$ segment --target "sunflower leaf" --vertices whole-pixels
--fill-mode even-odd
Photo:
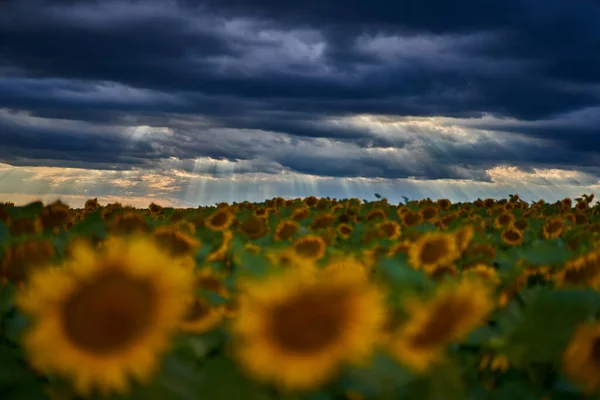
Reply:
[[[598,294],[592,291],[556,290],[545,290],[538,292],[537,296],[531,298],[529,303],[519,315],[513,315],[510,323],[500,324],[510,328],[505,332],[506,346],[505,352],[514,364],[526,364],[534,362],[554,362],[567,344],[571,334],[576,325],[593,315],[597,311],[598,305],[597,299]]]

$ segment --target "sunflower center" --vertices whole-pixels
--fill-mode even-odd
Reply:
[[[555,222],[550,223],[548,227],[548,233],[551,234],[558,232],[561,230],[563,225],[562,222],[557,221],[553,221]]]
[[[347,311],[348,293],[340,290],[312,290],[312,291],[301,294],[272,309],[270,330],[273,337],[283,349],[296,353],[317,352],[336,342],[343,333],[346,326],[345,322],[348,318]]]
[[[151,325],[156,306],[156,293],[150,282],[146,282],[126,275],[117,271],[110,271],[105,273],[93,281],[83,285],[64,303],[62,311],[62,324],[66,334],[76,345],[88,352],[100,355],[105,355],[116,352],[129,346],[142,336]]]
[[[426,242],[422,247],[420,254],[420,258],[423,264],[432,264],[436,263],[439,259],[445,255],[447,251],[447,246],[445,241],[441,239],[437,239]]]
[[[289,238],[291,237],[298,232],[299,228],[296,224],[287,223],[282,226],[282,227],[279,232],[279,237],[284,240]]]

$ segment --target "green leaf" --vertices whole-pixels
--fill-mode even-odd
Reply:
[[[451,362],[447,364],[436,366],[429,372],[427,376],[417,381],[409,387],[408,394],[402,398],[406,399],[425,400],[464,400],[466,397],[466,390],[462,381],[459,368]]]
[[[597,301],[598,294],[592,291],[556,290],[544,290],[538,292],[537,296],[531,298],[529,304],[521,312],[514,313],[508,318],[513,320],[502,325],[510,328],[505,332],[506,346],[506,353],[514,364],[524,364],[536,362],[553,362],[558,358],[567,344],[576,325],[593,315],[598,308]]]
[[[519,249],[519,256],[527,261],[536,265],[549,265],[562,264],[570,258],[571,254],[569,250],[560,239],[555,240],[533,241],[529,247]]]
[[[17,290],[15,285],[11,283],[0,286],[0,318],[2,318],[6,313],[10,311],[13,306],[13,300]]]
[[[210,360],[203,365],[202,370],[202,374],[196,378],[196,398],[204,398],[214,400],[228,400],[233,399],[256,400],[268,400],[269,398],[266,388],[256,383],[242,374],[236,365],[227,357],[221,356]]]
[[[340,379],[340,385],[343,390],[350,390],[365,394],[367,398],[383,398],[397,392],[415,379],[414,375],[409,372],[390,357],[382,353],[377,353],[369,366],[364,368],[358,367],[349,367],[342,375]]]
[[[381,273],[386,279],[395,289],[400,290],[404,288],[413,289],[421,289],[426,287],[429,285],[429,281],[426,276],[422,271],[418,271],[412,268],[397,258],[387,258],[380,261],[377,265],[377,273]]]

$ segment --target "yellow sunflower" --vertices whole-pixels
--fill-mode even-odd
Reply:
[[[456,282],[450,281],[438,287],[432,299],[424,300],[410,297],[405,303],[405,309],[408,314],[408,321],[400,327],[390,345],[391,354],[402,363],[416,372],[424,372],[433,364],[443,359],[443,352],[446,346],[461,339],[472,330],[484,323],[487,316],[494,308],[494,304],[490,296],[489,289],[478,280],[466,279]]]
[[[346,223],[340,223],[336,228],[338,235],[344,239],[348,239],[353,230],[352,226]]]
[[[510,246],[519,246],[523,243],[524,239],[523,234],[520,230],[515,227],[511,225],[502,231],[501,236],[501,241]]]
[[[294,235],[298,233],[300,229],[300,226],[298,222],[294,220],[282,220],[277,226],[275,230],[274,240],[279,241],[291,239]]]
[[[563,233],[566,227],[563,219],[559,217],[555,217],[546,222],[543,227],[543,237],[546,239],[554,239],[560,237]]]
[[[554,274],[554,280],[559,287],[566,286],[588,286],[596,289],[600,288],[600,250],[593,250],[593,251],[575,258],[566,262],[564,268],[560,271]]]
[[[411,227],[419,225],[423,222],[423,215],[419,212],[417,212],[408,210],[406,211],[398,214],[401,220],[403,225],[407,227]]]
[[[70,377],[79,393],[86,395],[96,389],[105,394],[112,392],[126,393],[129,386],[128,377],[144,382],[149,381],[158,366],[161,353],[167,349],[171,335],[178,326],[192,294],[192,279],[190,270],[179,268],[168,268],[173,262],[169,255],[157,248],[152,240],[140,238],[123,239],[111,238],[102,252],[95,252],[92,248],[82,245],[73,249],[72,256],[62,268],[40,270],[35,273],[26,289],[17,299],[18,306],[32,318],[33,324],[23,337],[22,342],[32,366],[42,372]]]
[[[377,228],[379,233],[386,239],[395,240],[399,238],[401,234],[401,229],[400,225],[396,222],[392,220],[388,220],[378,224]]]
[[[496,217],[494,221],[494,225],[497,229],[501,229],[507,227],[511,225],[515,222],[515,217],[512,213],[508,212],[505,212]]]
[[[323,272],[326,273],[332,272],[335,273],[353,273],[355,272],[362,276],[364,279],[368,279],[370,273],[370,269],[363,263],[353,256],[347,255],[343,256],[335,256],[328,260],[327,261],[323,268]]]
[[[474,235],[474,228],[469,225],[465,225],[455,231],[454,234],[459,252],[464,252],[468,248]]]
[[[321,236],[315,235],[306,235],[295,240],[293,244],[293,248],[296,254],[300,257],[310,261],[316,261],[322,258],[325,254],[327,247],[325,240]]]
[[[409,251],[409,262],[415,268],[432,268],[438,265],[448,265],[453,263],[460,255],[456,245],[456,240],[453,235],[439,232],[427,232],[413,243]]]
[[[582,388],[587,393],[592,393],[600,388],[600,358],[598,350],[600,347],[600,322],[588,322],[580,325],[575,331],[562,356],[562,365],[565,375]]]
[[[468,278],[477,278],[481,279],[485,282],[489,283],[495,286],[500,283],[500,279],[496,270],[492,267],[486,264],[482,263],[477,263],[469,268],[462,271],[462,276]]]
[[[228,230],[231,226],[235,220],[235,216],[233,212],[228,208],[222,208],[205,218],[204,222],[205,226],[214,231],[221,231]]]
[[[345,362],[362,362],[371,355],[385,319],[384,298],[378,289],[370,285],[357,274],[328,273],[325,280],[319,275],[311,275],[290,271],[247,284],[244,300],[240,302],[240,308],[232,325],[232,332],[237,340],[234,354],[246,371],[258,380],[273,383],[287,390],[308,390],[321,386],[334,376]]]
[[[187,312],[183,317],[179,327],[183,332],[199,334],[207,332],[219,326],[225,316],[224,307],[211,304],[202,297],[199,296],[195,299],[194,299],[188,307]]]

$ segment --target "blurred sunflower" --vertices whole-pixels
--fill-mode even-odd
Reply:
[[[454,236],[456,240],[457,248],[460,253],[463,253],[469,246],[474,235],[474,228],[469,225],[464,225],[460,227],[460,228],[453,232]]]
[[[512,225],[502,231],[501,236],[501,241],[510,246],[519,246],[524,242],[523,233]]]
[[[428,205],[430,206],[426,206],[421,209],[421,213],[424,221],[426,222],[433,223],[436,221],[439,216],[439,210],[434,206]]]
[[[269,230],[269,228],[263,219],[258,217],[254,215],[250,215],[242,222],[238,229],[247,236],[251,239],[257,239],[266,236]]]
[[[218,327],[225,317],[223,306],[218,306],[211,304],[202,297],[198,295],[189,305],[186,313],[181,320],[179,327],[183,332],[198,334],[210,331]]]
[[[572,335],[571,339],[562,355],[562,367],[563,371],[568,378],[582,388],[586,394],[590,394],[600,388],[600,358],[599,354],[600,342],[600,322],[586,322],[577,327]]]
[[[235,219],[235,214],[228,208],[221,208],[216,211],[208,216],[204,219],[204,225],[210,229],[214,231],[224,231],[229,229],[233,223]]]
[[[310,214],[310,208],[306,207],[296,208],[292,213],[291,218],[296,221],[300,221],[306,219]]]
[[[562,270],[554,274],[554,280],[558,287],[567,286],[588,286],[596,289],[600,289],[600,250],[593,250],[566,262]]]
[[[353,230],[352,226],[346,223],[340,223],[336,228],[338,235],[344,239],[348,239]]]
[[[400,225],[396,222],[391,220],[387,220],[378,224],[377,227],[378,232],[386,239],[395,240],[399,238],[401,233],[401,229]]]
[[[295,240],[293,244],[293,248],[296,254],[300,257],[313,262],[318,260],[322,258],[325,254],[327,247],[325,240],[321,236],[315,235],[305,235]]]
[[[485,282],[489,283],[495,286],[500,283],[500,279],[496,270],[492,267],[486,264],[479,263],[471,267],[462,271],[462,276],[468,278],[477,278],[481,279]]]
[[[275,230],[274,239],[275,241],[279,241],[291,239],[294,235],[298,233],[300,229],[300,226],[298,222],[294,220],[282,220],[277,226]]]
[[[364,277],[364,279],[368,279],[370,272],[369,268],[356,257],[354,256],[346,255],[344,256],[335,256],[328,259],[323,268],[322,271],[326,274],[330,272],[337,273],[353,273],[355,272]]]
[[[423,218],[422,213],[409,210],[407,210],[407,211],[400,214],[399,216],[401,220],[403,225],[407,227],[411,227],[419,225],[423,222]]]
[[[245,285],[246,294],[232,325],[232,332],[236,340],[235,355],[247,372],[259,380],[273,383],[287,390],[308,390],[321,386],[334,376],[345,362],[362,362],[371,355],[385,319],[384,299],[378,289],[370,285],[356,273],[329,273],[325,279],[292,271],[286,274],[279,274]]]
[[[6,250],[0,262],[0,282],[7,281],[19,284],[24,283],[35,269],[48,266],[52,258],[55,254],[54,246],[49,242],[37,239],[30,239],[25,241],[14,244]]]
[[[200,241],[193,237],[176,228],[168,226],[160,226],[153,231],[153,237],[156,243],[165,251],[173,257],[186,257],[193,256],[200,247],[201,246]]]
[[[411,246],[411,242],[407,240],[401,240],[394,244],[389,248],[387,256],[390,257],[394,257],[400,254],[407,254],[410,250]]]
[[[73,249],[73,256],[61,269],[48,269],[37,271],[24,292],[17,297],[17,305],[32,318],[33,324],[25,333],[22,342],[32,366],[42,372],[70,377],[79,393],[86,395],[96,389],[105,394],[112,392],[127,393],[129,376],[145,383],[150,380],[160,361],[159,355],[168,348],[170,336],[177,327],[192,294],[192,279],[190,271],[182,268],[164,268],[173,262],[169,256],[156,247],[152,240],[138,238],[127,240],[112,237],[102,252],[95,252],[92,248],[82,245]]]
[[[456,266],[452,264],[443,264],[439,265],[435,265],[427,266],[423,268],[424,272],[431,278],[436,281],[440,281],[447,277],[454,277],[458,275],[458,270]]]
[[[365,216],[365,220],[370,222],[377,221],[375,220],[383,221],[387,219],[387,214],[385,210],[376,208],[368,212]]]
[[[547,221],[543,226],[542,230],[544,239],[554,239],[560,237],[563,233],[565,229],[565,224],[562,218],[556,217]]]
[[[117,215],[109,221],[108,228],[109,232],[116,234],[120,234],[125,235],[146,232],[148,231],[148,227],[147,223],[143,217],[137,212],[133,211],[123,211],[121,214]]]
[[[331,227],[335,221],[335,219],[333,215],[329,213],[325,213],[315,217],[313,221],[310,226],[311,230],[325,229]]]
[[[509,360],[507,356],[502,354],[485,354],[481,357],[479,368],[479,370],[488,369],[492,371],[497,371],[504,372],[508,370],[509,366]]]
[[[509,226],[515,222],[515,218],[513,214],[508,212],[505,212],[496,217],[494,221],[494,225],[497,229],[501,229]]]
[[[432,298],[425,300],[410,298],[405,301],[404,308],[408,315],[408,319],[404,325],[400,327],[394,338],[390,348],[392,355],[409,368],[417,372],[424,372],[433,364],[443,358],[443,352],[446,346],[461,339],[472,330],[484,323],[487,316],[493,309],[494,305],[488,289],[478,280],[465,279],[457,282],[449,281],[440,285]]]
[[[440,209],[445,211],[449,209],[452,205],[451,201],[448,199],[442,198],[444,199],[441,199],[437,200],[437,205],[438,205]]]
[[[233,233],[228,230],[222,232],[222,239],[220,245],[215,249],[210,252],[206,257],[206,261],[210,262],[217,261],[222,261],[226,259],[227,253],[230,248],[231,243],[233,239]]]
[[[415,268],[432,268],[438,265],[445,265],[452,264],[460,255],[456,244],[456,240],[454,236],[450,234],[438,232],[427,232],[413,243],[409,251],[409,262]]]

